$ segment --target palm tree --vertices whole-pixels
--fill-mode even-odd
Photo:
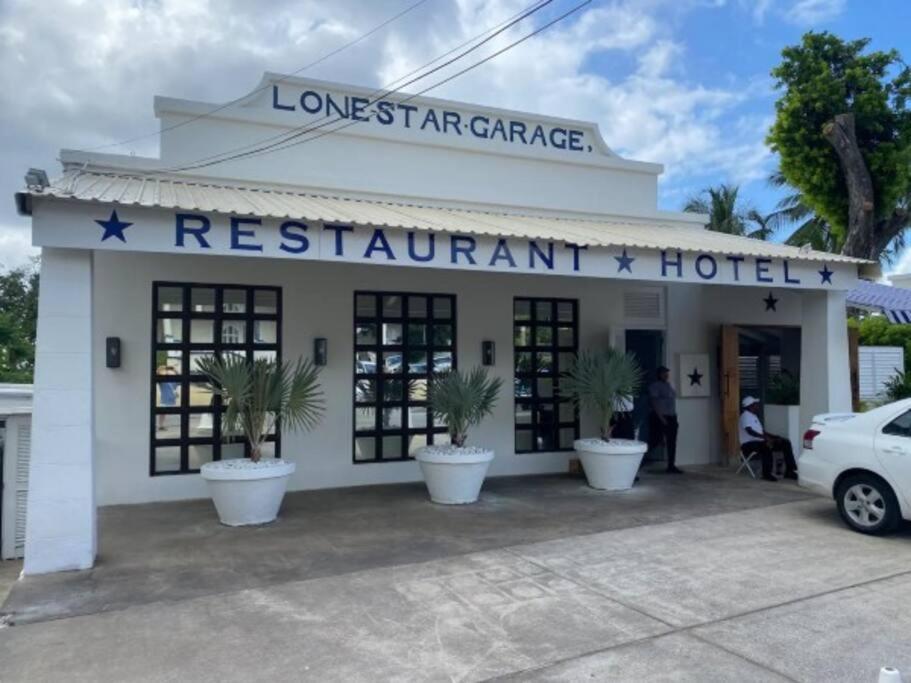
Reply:
[[[434,375],[430,383],[429,405],[434,416],[443,420],[446,424],[452,445],[460,448],[464,446],[467,439],[469,429],[478,424],[488,415],[492,413],[502,386],[502,378],[489,378],[486,368],[477,367],[464,373],[456,369]]]
[[[763,240],[769,239],[774,231],[768,226],[765,218],[754,209],[741,206],[739,200],[739,185],[722,184],[716,187],[710,187],[689,199],[682,210],[688,212],[709,214],[708,229],[717,232]]]

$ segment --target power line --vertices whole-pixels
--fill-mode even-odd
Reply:
[[[213,108],[205,113],[196,115],[184,120],[159,129],[154,132],[137,136],[116,142],[88,148],[82,151],[95,151],[124,145],[141,140],[161,135],[162,133],[179,128],[212,115],[247,99],[253,95],[268,89],[271,84],[259,88],[245,95]],[[290,73],[281,75],[279,82],[286,78],[293,77],[318,65],[368,38],[403,16],[418,8],[430,0],[419,0],[356,38],[298,69]]]
[[[276,135],[179,166],[158,170],[152,173],[176,172],[206,167],[227,161],[263,152],[286,144],[299,137],[319,130],[345,119],[341,116],[332,119],[328,114],[319,118],[316,122],[331,119],[315,126],[313,122]],[[495,27],[495,31],[476,44],[452,58],[418,76],[397,85],[394,89],[382,88],[371,93],[366,106],[370,106],[407,86],[420,80],[454,63],[468,54],[476,50],[516,24],[550,4],[553,0],[538,1],[505,22]],[[457,47],[433,60],[391,83],[397,83],[459,49]],[[543,28],[548,27],[591,2],[588,0]],[[462,44],[463,46],[474,41],[494,29],[489,29]],[[479,65],[490,59],[489,58],[475,64]],[[451,78],[440,82],[437,86],[452,79]],[[430,87],[417,93],[427,92]],[[418,95],[411,95],[406,101]],[[536,35],[540,30],[527,36]],[[505,49],[492,55],[496,56]],[[465,73],[468,69],[458,73]]]
[[[509,28],[550,4],[554,0],[539,0],[504,22],[475,36],[459,46],[436,58],[406,75],[394,80],[391,84],[400,83],[392,90],[387,86],[374,91],[368,97],[368,106],[452,64],[471,52],[479,48]],[[159,173],[180,171],[209,166],[224,160],[236,158],[244,153],[254,153],[266,148],[283,144],[303,135],[319,130],[346,119],[340,116],[333,119],[328,113],[314,121],[263,139],[190,162],[184,165],[158,170]],[[493,33],[463,52],[417,77],[401,82],[411,76],[468,44],[480,38],[495,29]]]

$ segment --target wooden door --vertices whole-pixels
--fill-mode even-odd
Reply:
[[[860,411],[859,365],[859,329],[848,327],[849,356],[850,378],[851,389],[852,409],[855,413]]]
[[[738,459],[739,440],[738,431],[740,404],[739,333],[737,326],[723,325],[721,331],[721,370],[720,374],[722,407],[722,463],[729,465],[736,463]]]

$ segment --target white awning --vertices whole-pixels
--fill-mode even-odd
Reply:
[[[199,179],[70,170],[43,190],[31,189],[18,195],[21,209],[28,212],[31,198],[48,197],[106,204],[279,218],[289,218],[336,223],[559,241],[584,246],[635,248],[788,259],[799,261],[858,264],[864,277],[879,276],[879,264],[864,260],[715,232],[672,221],[594,219],[571,216],[551,216],[437,207],[391,201],[356,199],[302,192],[277,186],[268,186],[216,184]]]

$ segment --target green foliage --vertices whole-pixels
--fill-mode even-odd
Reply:
[[[480,423],[484,417],[492,413],[502,386],[502,378],[489,378],[487,370],[481,367],[477,367],[464,373],[456,369],[435,375],[431,380],[430,386],[429,405],[434,416],[444,420],[448,427],[451,443],[458,447],[464,446],[470,428]]]
[[[891,377],[885,384],[885,395],[889,401],[896,401],[908,398],[911,398],[911,376],[903,372],[898,372],[895,376]]]
[[[766,391],[766,401],[768,404],[781,405],[799,405],[800,401],[800,386],[799,381],[794,375],[787,371],[783,371],[771,379]]]
[[[781,173],[788,183],[802,193],[802,203],[826,223],[836,244],[843,243],[847,228],[849,200],[839,158],[823,134],[823,127],[839,114],[854,113],[858,145],[873,179],[876,218],[888,217],[911,190],[911,112],[907,106],[911,88],[911,70],[903,64],[897,51],[875,51],[864,54],[870,39],[844,41],[832,34],[810,32],[804,35],[801,44],[784,48],[782,63],[771,72],[782,94],[776,103],[776,118],[766,141],[779,156]]]
[[[570,369],[562,374],[560,380],[560,396],[573,400],[578,406],[595,410],[599,417],[600,437],[606,441],[610,439],[611,429],[611,418],[622,400],[636,395],[642,382],[642,370],[633,356],[609,347],[601,352],[584,352],[579,354]]]
[[[36,262],[30,266],[14,269],[0,275],[0,382],[29,383],[33,380],[39,277]]]
[[[687,212],[709,214],[708,229],[713,231],[764,240],[768,239],[773,232],[765,218],[756,210],[741,206],[738,186],[722,184],[717,187],[710,187],[688,200],[683,210]]]
[[[262,444],[277,423],[290,430],[311,429],[319,422],[324,410],[323,396],[319,383],[319,370],[311,361],[299,359],[294,363],[259,359],[250,363],[243,357],[231,355],[221,359],[206,357],[198,362],[199,370],[207,376],[209,386],[215,394],[221,396],[224,407],[222,432],[226,440],[233,439],[235,434],[241,433],[249,444],[253,462],[260,459]]]
[[[905,366],[905,372],[911,373],[911,324],[894,324],[889,322],[885,316],[868,316],[860,320],[853,318],[848,319],[849,326],[859,329],[859,344],[866,346],[897,346],[904,348]]]

